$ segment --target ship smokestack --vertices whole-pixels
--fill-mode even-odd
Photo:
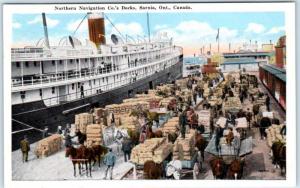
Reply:
[[[91,13],[88,16],[88,21],[89,37],[90,41],[94,42],[98,49],[100,46],[101,45],[105,45],[106,43],[105,33],[105,29],[104,14],[103,13],[99,13],[95,14]]]
[[[44,30],[45,40],[45,44],[47,48],[50,48],[48,34],[47,26],[45,13],[42,13],[43,24]]]

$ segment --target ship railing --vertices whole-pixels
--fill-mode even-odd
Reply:
[[[79,91],[55,97],[44,99],[43,100],[46,106],[50,106],[55,105],[66,103],[70,101],[74,101],[77,100],[82,99],[88,96],[88,97],[102,93],[107,92],[116,88],[125,86],[126,85],[131,84],[141,79],[151,76],[157,72],[161,71],[170,67],[176,63],[178,62],[176,61],[171,61],[168,63],[166,63],[166,66],[161,66],[156,69],[150,69],[142,74],[134,75],[130,75],[126,77],[128,78],[119,78],[119,81],[117,81],[103,85],[101,85],[97,87],[86,89],[83,92],[83,96],[81,91]]]
[[[59,72],[55,74],[50,74],[34,75],[30,77],[24,77],[12,78],[12,87],[26,86],[31,85],[39,85],[56,82],[63,81],[68,81],[70,80],[82,78],[96,76],[101,75],[105,76],[105,74],[118,72],[128,65],[127,61],[126,63],[120,64],[114,67],[115,66],[100,68],[102,67],[91,67],[91,69],[89,69],[78,71],[74,70],[66,72]],[[159,59],[155,58],[155,60],[165,60],[174,57],[178,56],[178,53],[166,56],[161,56]],[[129,68],[136,67],[138,67],[146,64],[148,60],[143,60],[145,61],[138,61],[138,65],[134,67],[134,63],[129,63]]]

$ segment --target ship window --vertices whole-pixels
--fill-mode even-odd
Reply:
[[[39,94],[42,98],[43,92],[42,94],[42,89],[39,89]]]
[[[87,60],[89,59],[85,58],[85,62],[89,61]]]
[[[61,65],[63,61],[61,60],[59,62]]]
[[[91,80],[89,80],[89,86],[91,86]]]
[[[79,59],[76,59],[76,62],[79,62]]]
[[[73,59],[70,59],[70,63],[72,64],[73,63]]]
[[[52,87],[52,94],[56,93],[55,92],[55,87]]]
[[[74,90],[74,88],[75,84],[73,82],[72,84],[72,90]]]
[[[108,77],[106,77],[106,81],[108,84]]]
[[[34,66],[36,67],[37,66],[37,62],[35,60],[34,62]]]
[[[29,67],[29,62],[27,60],[25,63],[26,68],[27,67]]]
[[[104,76],[102,79],[102,82],[104,82]]]
[[[53,59],[52,63],[53,67],[55,65],[55,61]]]
[[[21,99],[25,99],[26,95],[26,91],[21,91],[20,93]]]
[[[16,67],[20,67],[20,62],[16,62]]]
[[[94,86],[96,84],[96,80],[94,78],[93,83],[94,81]]]

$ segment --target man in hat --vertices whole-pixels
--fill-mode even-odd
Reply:
[[[185,137],[186,128],[187,120],[186,110],[184,110],[184,111],[180,113],[179,120],[180,130],[182,138],[184,139]]]
[[[105,170],[105,175],[104,179],[108,178],[107,177],[108,172],[110,169],[110,178],[112,181],[113,169],[113,168],[116,162],[116,155],[113,153],[111,148],[109,148],[109,152],[105,155],[104,159],[103,163],[104,161],[104,163],[107,167],[106,172]]]
[[[48,127],[46,126],[43,131],[42,134],[42,138],[45,138],[49,136]]]
[[[28,162],[28,153],[30,150],[30,145],[28,139],[27,141],[27,136],[25,135],[23,140],[21,140],[20,145],[20,146],[22,153],[22,160],[23,164],[24,162]]]
[[[122,150],[124,153],[124,161],[127,162],[127,160],[130,160],[131,151],[133,146],[131,140],[127,137],[125,137],[122,143]]]
[[[268,94],[266,92],[265,96],[266,94],[265,104],[267,108],[268,113],[270,110],[270,98]]]

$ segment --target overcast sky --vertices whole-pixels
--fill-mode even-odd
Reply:
[[[172,37],[176,45],[183,46],[185,50],[185,54],[189,54],[198,53],[200,48],[206,46],[207,50],[211,43],[213,51],[217,46],[216,37],[218,28],[220,28],[220,34],[219,34],[221,50],[225,50],[230,42],[233,49],[241,46],[243,42],[258,41],[258,44],[270,42],[268,40],[277,41],[279,37],[285,34],[284,13],[278,12],[263,12],[241,13],[231,13],[225,12],[209,13],[149,13],[150,21],[150,29],[152,38],[160,33],[167,33],[168,37]],[[43,29],[41,14],[15,14],[13,17],[13,46],[30,45],[35,45],[38,40],[44,36]],[[57,45],[61,37],[72,35],[82,19],[86,15],[82,14],[46,14],[50,41],[50,45]],[[137,35],[144,36],[148,36],[147,27],[147,17],[146,13],[124,13],[120,14],[114,13],[106,13],[107,17],[111,20],[118,30],[137,39]],[[87,25],[86,19],[74,35],[83,42],[88,38]],[[106,21],[106,32],[108,39],[111,33],[118,34],[107,19]]]

